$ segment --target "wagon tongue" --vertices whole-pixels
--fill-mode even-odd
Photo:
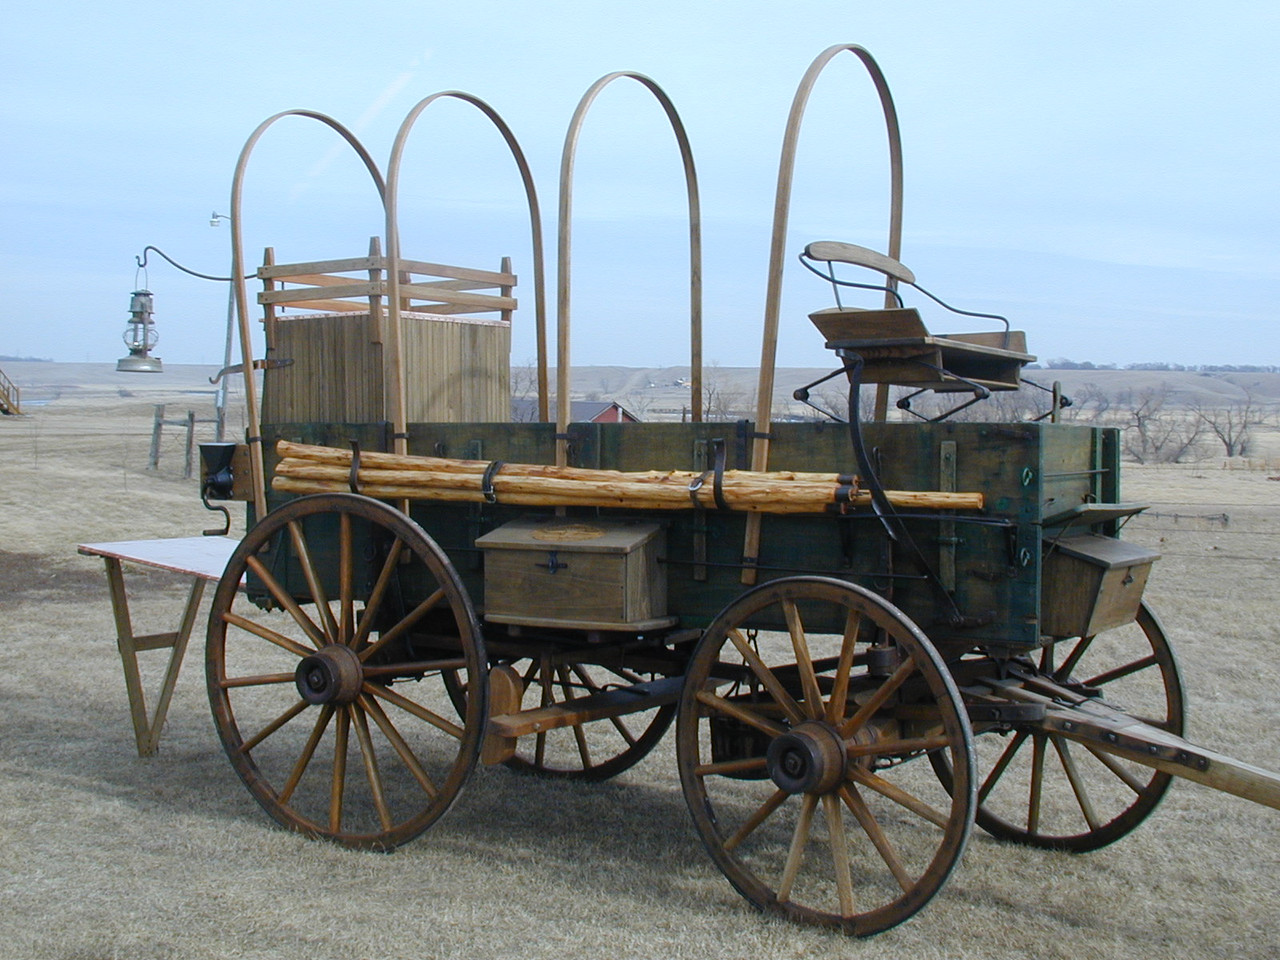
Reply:
[[[968,691],[984,688],[1005,704],[1041,705],[1044,715],[1016,724],[1020,730],[1073,740],[1098,753],[1105,753],[1211,787],[1280,810],[1280,775],[1193,744],[1183,738],[1131,716],[1102,699],[1057,683],[1037,673],[1030,673],[1002,680],[988,679]],[[970,712],[985,705],[973,704]]]

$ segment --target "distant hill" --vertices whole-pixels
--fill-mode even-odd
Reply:
[[[1084,394],[1091,389],[1115,397],[1130,392],[1168,390],[1167,403],[1180,406],[1229,404],[1250,397],[1265,404],[1280,403],[1280,373],[1203,373],[1184,371],[1035,369],[1025,371],[1025,377],[1048,388],[1057,380],[1068,396]],[[689,367],[632,368],[613,366],[575,367],[571,387],[577,399],[616,400],[642,418],[675,415],[690,404]],[[704,369],[704,391],[718,395],[726,408],[753,410],[759,371],[748,367],[708,367]],[[831,372],[831,368],[778,368],[775,378],[774,405],[776,414],[799,407],[791,396],[797,387],[806,386]],[[837,396],[845,390],[842,377],[814,389],[814,395]]]

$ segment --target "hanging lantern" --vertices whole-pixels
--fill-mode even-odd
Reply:
[[[150,356],[150,352],[158,342],[153,317],[153,296],[149,290],[134,290],[131,297],[129,325],[122,336],[130,354],[117,361],[117,372],[162,373],[162,364],[160,358]]]

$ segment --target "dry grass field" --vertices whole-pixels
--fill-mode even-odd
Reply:
[[[975,830],[963,863],[936,900],[909,922],[867,943],[762,917],[736,894],[704,853],[689,821],[675,768],[673,738],[617,780],[595,785],[544,781],[481,767],[453,809],[424,836],[391,854],[357,853],[300,838],[274,826],[243,787],[223,755],[205,701],[198,639],[180,681],[158,756],[136,756],[101,562],[75,554],[77,542],[194,535],[217,519],[200,506],[194,481],[183,481],[180,432],[168,427],[158,472],[146,471],[153,403],[168,403],[168,416],[212,416],[210,389],[197,370],[174,369],[161,377],[120,376],[86,365],[5,364],[29,403],[27,416],[0,420],[0,920],[0,960],[439,958],[878,958],[1275,958],[1280,951],[1280,813],[1180,782],[1145,825],[1107,850],[1080,856],[1009,846]],[[1126,475],[1125,496],[1155,504],[1125,535],[1164,552],[1146,592],[1179,652],[1190,696],[1190,739],[1265,767],[1280,769],[1280,598],[1280,482],[1263,471],[1227,471],[1215,460],[1189,466],[1132,467]],[[135,622],[140,630],[169,630],[186,593],[179,577],[133,572]]]

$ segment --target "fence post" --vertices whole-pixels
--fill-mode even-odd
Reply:
[[[194,437],[195,421],[195,414],[194,410],[188,410],[187,416],[186,429],[185,462],[183,479],[187,480],[191,479],[193,472]]]
[[[154,423],[149,456],[148,471],[157,471],[160,452],[160,444],[165,406],[164,404],[154,404]]]

